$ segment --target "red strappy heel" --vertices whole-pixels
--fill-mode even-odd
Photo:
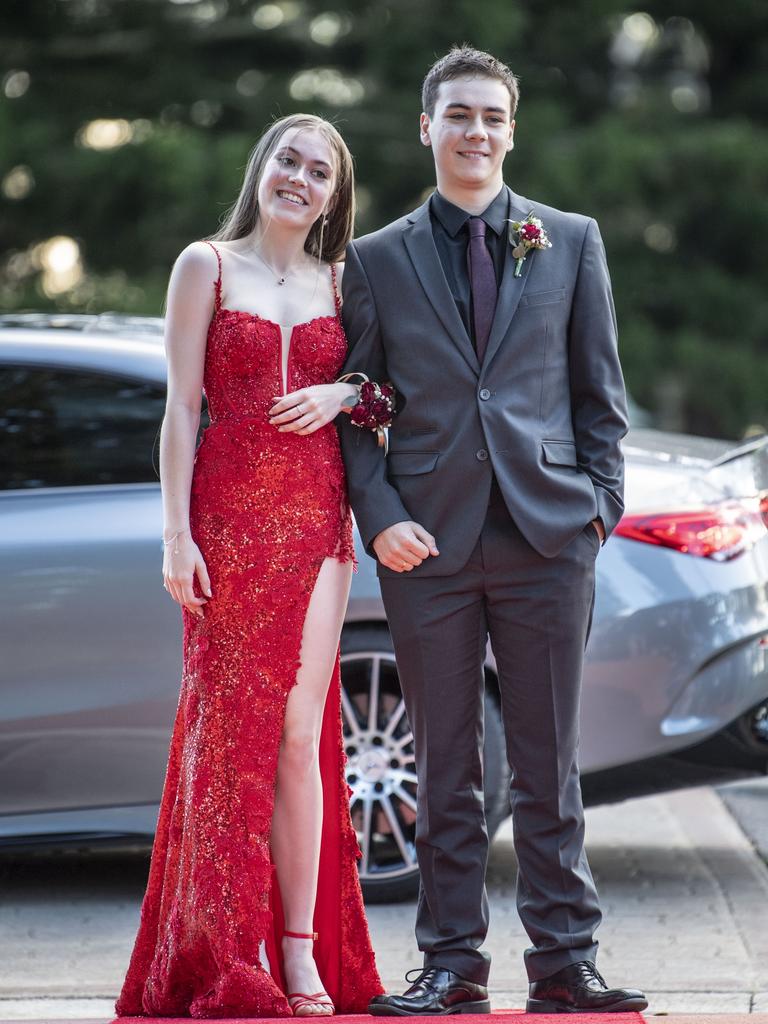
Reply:
[[[294,1016],[306,1017],[315,1016],[330,1016],[335,1014],[335,1006],[326,992],[322,991],[314,994],[296,993],[290,993],[285,995]],[[318,933],[301,933],[284,930],[283,937],[318,940]],[[296,1013],[304,1007],[312,1004],[330,1008],[330,1012],[310,1013]]]

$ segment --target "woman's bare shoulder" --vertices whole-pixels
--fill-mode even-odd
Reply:
[[[218,275],[218,261],[216,252],[210,243],[203,241],[194,241],[185,247],[177,257],[174,264],[174,275],[201,281],[209,279],[211,272],[215,279]]]

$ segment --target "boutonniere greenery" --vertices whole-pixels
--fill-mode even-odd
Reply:
[[[532,210],[523,221],[510,221],[509,236],[509,242],[513,247],[512,254],[516,261],[514,276],[520,278],[522,271],[522,265],[530,250],[551,248],[552,244],[548,238],[541,220],[534,215]]]

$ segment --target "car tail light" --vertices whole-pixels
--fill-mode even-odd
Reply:
[[[768,493],[752,501],[736,502],[696,509],[624,515],[614,533],[626,538],[672,549],[683,553],[720,561],[727,561],[743,553],[766,534],[768,525]]]

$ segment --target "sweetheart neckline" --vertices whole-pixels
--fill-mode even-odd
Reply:
[[[214,319],[222,312],[230,313],[236,315],[245,316],[270,325],[279,329],[282,335],[283,329],[287,330],[289,325],[283,325],[264,317],[259,314],[244,310],[238,310],[223,306],[219,306],[214,315]],[[315,323],[324,320],[334,320],[340,322],[338,314],[328,314],[315,317],[308,321],[296,323],[290,327],[290,334],[291,338],[297,328],[310,326]]]

